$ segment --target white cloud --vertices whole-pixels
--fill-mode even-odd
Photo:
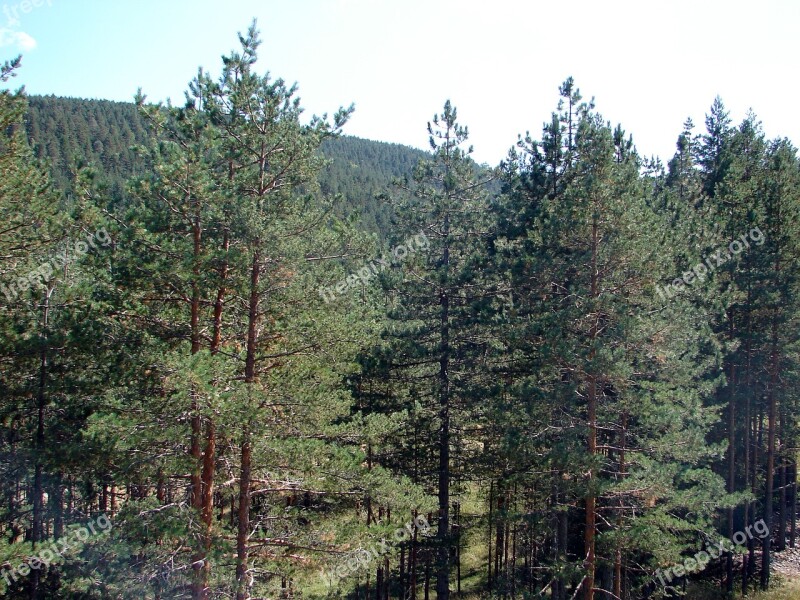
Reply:
[[[36,48],[37,44],[36,40],[33,37],[26,33],[21,31],[16,31],[6,28],[0,27],[0,47],[11,46],[15,46],[24,51],[30,51]]]

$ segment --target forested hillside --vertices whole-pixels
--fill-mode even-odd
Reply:
[[[466,127],[449,99],[427,124],[431,153],[344,136],[353,108],[333,108],[327,117],[306,118],[295,90],[257,62],[259,39],[254,25],[215,75],[197,75],[182,106],[62,99],[0,91],[0,564],[2,597],[17,599],[223,599],[300,598],[397,599],[502,598],[598,599],[731,598],[771,587],[774,555],[796,546],[800,255],[800,161],[789,139],[767,139],[755,114],[733,124],[721,99],[713,99],[703,128],[686,121],[668,164],[646,159],[622,126],[609,123],[569,77],[553,95],[554,111],[516,141],[497,169],[475,165]],[[3,65],[3,82],[20,67],[13,62]]]
[[[117,199],[124,199],[126,183],[145,169],[144,164],[134,148],[150,142],[150,135],[144,119],[133,103],[39,96],[28,97],[29,108],[25,120],[27,133],[36,156],[49,162],[54,185],[63,190],[70,190],[76,169],[88,163],[96,166],[109,195]],[[417,162],[425,156],[424,152],[401,145],[366,140],[349,136],[340,136],[323,142],[320,149],[328,162],[319,172],[320,193],[328,197],[341,194],[343,198],[336,208],[339,216],[354,215],[363,229],[383,236],[388,229],[392,213],[390,205],[380,200],[395,179],[409,176]]]

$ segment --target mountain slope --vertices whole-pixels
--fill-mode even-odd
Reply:
[[[101,172],[113,197],[123,199],[126,180],[138,173],[143,166],[130,147],[148,142],[149,136],[146,125],[133,103],[41,96],[30,96],[26,128],[36,155],[50,163],[55,184],[61,189],[69,190],[73,166],[81,161],[93,163]],[[415,164],[428,154],[420,150],[396,144],[374,141],[348,136],[343,136],[325,143],[322,150],[330,162],[320,175],[320,187],[324,195],[342,194],[340,214],[351,214],[359,218],[364,229],[384,236],[390,226],[391,208],[384,202],[379,201],[376,196],[389,190],[394,179],[409,175]]]

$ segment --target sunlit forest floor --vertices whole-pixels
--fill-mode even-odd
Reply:
[[[772,581],[772,589],[767,592],[751,592],[746,598],[750,600],[800,600],[800,548],[792,549],[788,548],[784,551],[775,553],[773,558]],[[719,582],[705,585],[695,584],[687,590],[686,600],[715,600],[719,598]],[[741,593],[737,592],[736,598],[742,598]]]
[[[753,592],[746,596],[747,600],[796,600],[800,599],[800,574],[791,579],[788,579],[782,576],[778,576],[773,579],[773,584],[774,588],[767,592]],[[688,590],[686,596],[687,600],[718,600],[720,597],[718,585],[703,590],[695,588]],[[741,598],[740,592],[735,598]]]
[[[773,557],[771,583],[772,589],[767,592],[752,591],[746,596],[746,600],[800,600],[800,547],[787,549],[781,552],[776,552]],[[473,535],[465,540],[465,545],[462,551],[462,567],[461,596],[469,600],[485,599],[486,572],[485,533],[476,530]],[[719,581],[709,582],[693,582],[686,591],[686,600],[717,600],[721,598]],[[475,509],[479,499],[471,496],[460,498],[464,503],[465,513],[469,515],[469,509]],[[743,598],[738,588],[735,598]],[[760,562],[760,552],[756,558]],[[736,586],[741,586],[738,580]],[[435,592],[431,597],[435,599]]]

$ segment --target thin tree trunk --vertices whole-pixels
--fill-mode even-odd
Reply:
[[[214,483],[216,463],[216,428],[213,414],[206,418],[206,434],[201,477],[202,498],[201,503],[201,518],[203,525],[203,561],[201,577],[201,591],[198,600],[209,600],[209,584],[211,573],[211,563],[208,558],[212,544],[213,516],[214,504]],[[226,228],[224,235],[222,248],[225,253],[225,257],[220,271],[221,282],[217,294],[214,306],[213,315],[212,336],[210,346],[210,352],[212,356],[217,355],[221,346],[222,324],[222,318],[225,296],[227,292],[226,286],[229,269],[227,254],[229,247],[229,236]]]
[[[385,575],[384,579],[383,600],[389,600],[390,594],[390,567],[389,556],[387,555],[384,559],[384,569]]]
[[[586,575],[583,586],[584,592],[584,600],[594,600],[595,573],[596,569],[595,540],[597,511],[594,490],[595,471],[590,467],[587,485],[588,493],[585,501],[586,505],[584,545]],[[597,377],[593,374],[587,378],[588,455],[592,461],[597,453]],[[599,228],[596,217],[592,224],[591,261],[591,297],[594,302],[598,295],[598,280],[597,259],[599,236]],[[599,315],[595,313],[590,335],[590,342],[593,346],[598,334],[598,323]],[[590,353],[590,363],[594,358],[594,347]]]
[[[250,518],[251,450],[251,438],[252,434],[249,414],[243,426],[241,452],[239,501],[238,514],[236,574],[237,584],[237,591],[236,600],[246,600],[249,595],[248,562],[248,550],[247,545],[249,534]],[[259,313],[260,256],[258,239],[256,240],[253,255],[251,273],[245,368],[245,384],[252,386],[256,378],[256,342]]]
[[[460,596],[461,592],[461,517],[460,510],[461,512],[461,507],[460,503],[454,503],[454,509],[455,513],[454,518],[455,522],[452,529],[455,537],[456,563],[456,575],[457,591]]]
[[[399,570],[399,597],[405,599],[405,580],[406,560],[406,556],[405,547],[402,545],[400,545]]]
[[[203,455],[202,488],[203,492],[201,517],[203,525],[203,555],[201,600],[206,600],[210,597],[208,589],[211,571],[211,564],[208,558],[212,544],[212,538],[214,499],[214,487],[216,439],[215,421],[210,418],[206,425],[206,443]]]
[[[728,410],[728,472],[727,491],[732,495],[735,491],[735,462],[736,454],[735,417],[736,413],[735,408],[736,373],[733,362],[730,366],[730,394]],[[726,579],[725,588],[728,595],[732,595],[734,586],[733,552],[728,552],[726,558]],[[727,511],[728,539],[732,539],[734,535],[734,508],[730,507]],[[730,335],[732,339],[734,335],[733,317],[729,315],[730,325]]]
[[[487,542],[488,546],[487,577],[487,587],[490,592],[492,589],[492,544],[493,506],[494,500],[493,496],[494,488],[494,484],[493,480],[490,480],[490,485],[488,507],[488,537]]]
[[[753,448],[754,457],[753,462],[753,486],[752,493],[755,498],[758,493],[758,479],[757,479],[759,464],[759,451],[763,445],[763,433],[764,411],[763,403],[759,403],[758,410],[753,424],[754,428],[753,434],[755,441]],[[755,538],[750,540],[749,563],[750,567],[749,578],[755,580],[756,565],[755,550],[756,542]],[[755,522],[755,504],[751,514],[752,521]],[[754,580],[753,585],[757,585]]]
[[[64,497],[63,472],[59,472],[56,478],[55,484],[54,505],[54,515],[53,536],[56,540],[63,536],[64,526]],[[113,503],[113,484],[112,486],[112,505]]]
[[[769,588],[773,516],[773,499],[775,456],[776,430],[777,424],[777,377],[778,373],[777,326],[777,317],[774,315],[772,326],[772,347],[770,357],[770,369],[771,373],[768,397],[768,406],[767,457],[765,492],[765,519],[768,535],[762,540],[762,561],[761,586],[764,591]]]
[[[49,331],[50,299],[54,288],[48,288],[44,291],[42,303],[42,316],[40,340],[39,371],[37,395],[36,457],[34,471],[33,498],[32,530],[31,535],[32,547],[35,551],[36,544],[43,540],[44,502],[43,462],[45,447],[45,425],[47,398],[47,387],[49,368]],[[30,579],[30,600],[38,599],[40,575],[40,569],[32,569]]]
[[[511,532],[512,545],[511,556],[510,581],[511,585],[510,589],[511,597],[516,598],[516,572],[517,550],[517,526],[516,519]],[[459,594],[460,592],[460,579],[459,581]]]
[[[236,571],[237,587],[237,600],[245,600],[249,597],[248,566],[248,550],[247,545],[249,533],[250,487],[251,465],[251,433],[248,425],[244,425],[243,438],[241,449],[240,482],[238,513],[237,541],[236,545],[237,551]]]
[[[449,298],[447,289],[440,291],[440,341],[441,347],[439,365],[439,413],[440,429],[439,433],[438,506],[439,510],[437,535],[438,541],[437,574],[437,600],[449,600],[450,556],[449,521],[450,483],[450,430],[449,341]],[[443,268],[447,271],[449,264],[449,242],[445,242],[442,259]],[[444,237],[449,236],[449,215],[444,217]]]
[[[589,480],[590,491],[585,500],[586,507],[584,545],[586,576],[584,583],[584,600],[594,600],[595,562],[596,507],[596,499],[591,489],[594,483],[594,473],[590,469]],[[588,448],[590,456],[595,456],[597,444],[595,382],[594,377],[589,377],[589,404],[588,409],[589,431],[589,439]]]
[[[193,384],[190,390],[191,397],[190,442],[190,454],[192,458],[192,466],[190,478],[190,501],[192,506],[198,514],[202,514],[202,459],[201,448],[202,422],[197,390]],[[190,319],[191,355],[197,354],[201,348],[200,328],[199,324],[201,296],[200,291],[200,257],[202,249],[202,230],[199,212],[199,204],[195,199],[195,212],[192,225],[193,243],[193,260],[191,292]],[[203,592],[202,569],[204,556],[202,541],[192,554],[192,600],[204,600]]]
[[[745,425],[744,430],[745,434],[744,445],[745,456],[744,461],[745,489],[747,489],[749,482],[751,490],[756,485],[751,475],[750,463],[751,461],[751,453],[750,448],[752,436],[751,433],[751,425],[752,421],[751,412],[751,389],[749,386],[749,352],[748,354],[747,393],[745,411]],[[752,540],[748,540],[748,552],[742,556],[742,595],[746,595],[748,590],[750,551],[752,547]],[[744,503],[744,512],[743,523],[746,528],[749,525],[753,508],[750,501]]]
[[[502,584],[504,541],[503,537],[504,525],[504,502],[505,490],[498,486],[497,499],[497,516],[495,530],[495,577],[499,585]]]
[[[567,566],[568,561],[569,543],[569,514],[568,510],[563,510],[558,512],[558,533],[559,539],[558,546],[560,554],[559,557],[560,561],[558,566],[563,567]],[[562,578],[558,580],[557,596],[558,600],[565,600],[567,593],[567,584],[565,579]],[[566,495],[563,491],[560,493]]]
[[[752,381],[752,282],[748,278],[747,301],[747,322],[745,395],[744,460],[744,485],[745,491],[749,487],[755,497],[756,484],[755,467],[751,468],[751,464],[757,460],[755,451],[751,460],[751,449],[752,441],[755,437],[752,433],[751,427],[752,419],[752,396],[753,392]],[[754,543],[752,539],[748,539],[748,551],[742,558],[742,594],[746,596],[749,585],[750,576],[754,559]],[[744,514],[743,523],[746,528],[751,520],[755,520],[754,512],[755,508],[753,503],[749,501],[744,504]]]
[[[430,600],[430,593],[431,571],[431,553],[429,548],[426,552],[426,557],[424,579],[424,600]]]
[[[48,348],[48,337],[50,302],[51,290],[47,289],[43,296],[42,307],[42,328],[40,336],[39,371],[37,396],[36,458],[33,491],[33,507],[31,539],[34,548],[42,539],[43,527],[44,495],[43,476],[43,459],[45,447],[45,426],[47,395],[47,383],[49,367]]]
[[[620,436],[619,445],[619,475],[620,481],[624,480],[626,473],[626,451],[627,423],[628,417],[627,412],[623,412],[621,418]],[[622,545],[618,543],[615,554],[614,572],[613,581],[613,593],[616,598],[622,597]],[[624,499],[620,496],[619,503],[619,507],[617,515],[617,529],[621,534],[622,528],[622,522],[624,506]]]
[[[505,581],[504,590],[507,594],[509,581],[509,554],[510,532],[510,523],[508,519],[509,505],[510,499],[507,492],[505,503],[506,507],[506,516],[504,528],[504,549],[503,568]]]
[[[791,506],[790,537],[790,547],[795,549],[796,535],[797,507],[797,493],[798,489],[797,472],[797,463],[794,459],[792,469],[792,491]]]
[[[216,354],[221,346],[222,326],[222,317],[227,291],[227,281],[229,270],[228,254],[230,243],[227,228],[223,235],[222,249],[225,254],[222,265],[220,269],[220,278],[221,282],[217,294],[213,311],[213,325],[210,349],[212,355]]]
[[[780,455],[780,502],[779,525],[779,535],[777,541],[777,551],[784,551],[786,547],[787,499],[787,488],[788,484],[787,477],[787,462],[785,452],[783,449],[785,432],[784,427],[785,422],[784,410],[780,409],[780,444],[782,448]]]
[[[418,529],[416,525],[417,521],[417,511],[415,510],[412,515],[414,524],[413,529],[413,533],[411,541],[410,562],[410,566],[409,570],[410,576],[409,584],[410,590],[410,600],[416,600],[417,594],[417,572],[418,550]]]

